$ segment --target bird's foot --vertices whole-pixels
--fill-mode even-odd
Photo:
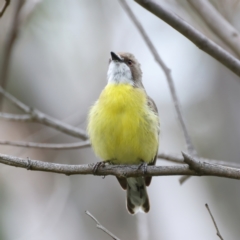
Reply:
[[[138,169],[142,169],[143,174],[144,176],[147,172],[147,168],[148,164],[146,162],[142,162],[138,167]]]
[[[105,165],[109,165],[114,164],[111,162],[115,159],[109,159],[111,160],[107,160],[100,162],[98,162],[93,165],[93,174],[97,174],[96,173],[99,167],[104,167]]]
[[[97,171],[99,168],[100,167],[101,167],[105,166],[105,162],[97,162],[97,163],[93,165],[93,174],[95,175]]]

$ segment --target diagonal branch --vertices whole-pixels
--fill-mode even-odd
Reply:
[[[61,144],[41,143],[30,142],[16,141],[4,141],[0,140],[0,145],[5,145],[18,147],[33,148],[47,149],[58,150],[64,150],[79,149],[89,147],[91,146],[89,140],[83,141],[84,142],[68,143]]]
[[[150,0],[135,0],[137,3],[164,21],[175,29],[182,34],[191,41],[198,47],[221,63],[237,75],[240,76],[240,61],[225,50],[215,43],[206,37],[200,32],[198,31],[182,19],[175,14],[169,11],[161,5],[159,1],[157,3]]]
[[[203,21],[211,28],[214,33],[218,36],[239,56],[240,56],[240,33],[224,18],[208,0],[188,0],[189,3],[193,6],[197,13],[201,16]]]
[[[0,12],[0,18],[3,16],[7,8],[10,4],[10,0],[5,0],[5,2]]]
[[[38,110],[32,108],[26,105],[22,102],[0,87],[0,93],[20,109],[31,116],[31,120],[40,123],[58,130],[64,133],[87,141],[88,137],[85,131],[79,128],[75,127],[72,126],[59,120],[49,116],[45,114]],[[0,117],[3,116],[1,113]]]
[[[118,238],[112,233],[107,229],[100,224],[100,223],[90,212],[86,211],[84,212],[93,219],[96,223],[97,228],[101,229],[103,231],[113,239],[116,240],[121,240]]]
[[[136,17],[128,5],[125,0],[119,0],[119,1],[126,12],[140,33],[146,44],[157,62],[164,72],[168,83],[171,94],[174,104],[177,115],[182,128],[186,143],[189,154],[196,155],[196,151],[195,150],[190,136],[187,129],[186,124],[183,117],[178,97],[177,96],[170,70],[166,65],[161,58],[152,42],[145,31],[141,24]]]
[[[205,204],[205,206],[207,209],[210,215],[216,229],[217,233],[216,233],[218,237],[222,240],[224,240],[220,233],[220,232],[214,218],[212,214],[208,205],[209,204]]]

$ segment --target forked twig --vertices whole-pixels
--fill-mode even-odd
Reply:
[[[188,0],[189,3],[193,6],[196,11],[201,17],[202,19],[216,35],[220,38],[240,57],[240,33],[235,29],[231,23],[224,18],[210,2],[209,0]]]
[[[218,237],[222,240],[224,240],[222,236],[221,235],[215,220],[208,205],[209,204],[205,204],[205,206],[207,209],[210,215],[216,229],[217,233],[216,233]]]
[[[5,113],[0,113],[0,118],[2,117],[6,119],[7,118],[11,118],[11,120],[16,120],[18,119],[16,118],[21,118],[18,120],[34,121],[45,125],[53,128],[64,133],[87,141],[88,137],[85,131],[79,128],[70,125],[59,120],[49,116],[36,109],[34,109],[28,106],[7,92],[1,87],[0,88],[0,93],[7,99],[24,112],[30,116],[28,118],[27,115],[22,116],[24,117],[16,116],[15,119],[13,114],[9,114],[4,116]]]
[[[174,13],[170,12],[169,10],[162,6],[161,1],[141,0],[133,0],[144,8],[158,17],[168,24],[187,38],[195,44],[199,48],[220,62],[237,75],[240,76],[240,61],[214,42],[205,36],[181,18]]]
[[[93,219],[96,223],[97,228],[101,229],[103,231],[107,234],[113,239],[116,240],[121,240],[118,238],[112,233],[107,229],[100,224],[100,223],[90,212],[86,211],[84,212]]]

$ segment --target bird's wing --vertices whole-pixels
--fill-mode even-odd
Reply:
[[[148,96],[148,100],[147,98],[148,102],[147,103],[150,109],[157,115],[158,115],[158,110],[156,105],[154,101]],[[149,186],[151,182],[152,178],[153,177],[145,177],[145,182],[146,186]],[[155,165],[156,163],[157,156],[158,152],[158,148],[157,151],[152,162],[151,162],[147,165]],[[157,124],[159,124],[158,129],[159,129],[158,132],[158,136],[160,132],[160,122]]]

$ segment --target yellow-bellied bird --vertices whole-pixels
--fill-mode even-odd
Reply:
[[[153,100],[147,94],[142,83],[142,73],[139,62],[131,53],[117,53],[111,52],[111,57],[107,74],[108,83],[102,92],[98,100],[92,107],[89,114],[88,123],[88,132],[92,146],[97,156],[107,163],[121,165],[119,164],[137,165],[142,164],[155,165],[158,151],[159,137],[159,119],[156,106]],[[127,190],[127,208],[130,213],[134,214],[141,210],[148,213],[150,206],[146,186],[150,186],[151,177],[141,177],[131,178],[117,178],[123,189]]]

